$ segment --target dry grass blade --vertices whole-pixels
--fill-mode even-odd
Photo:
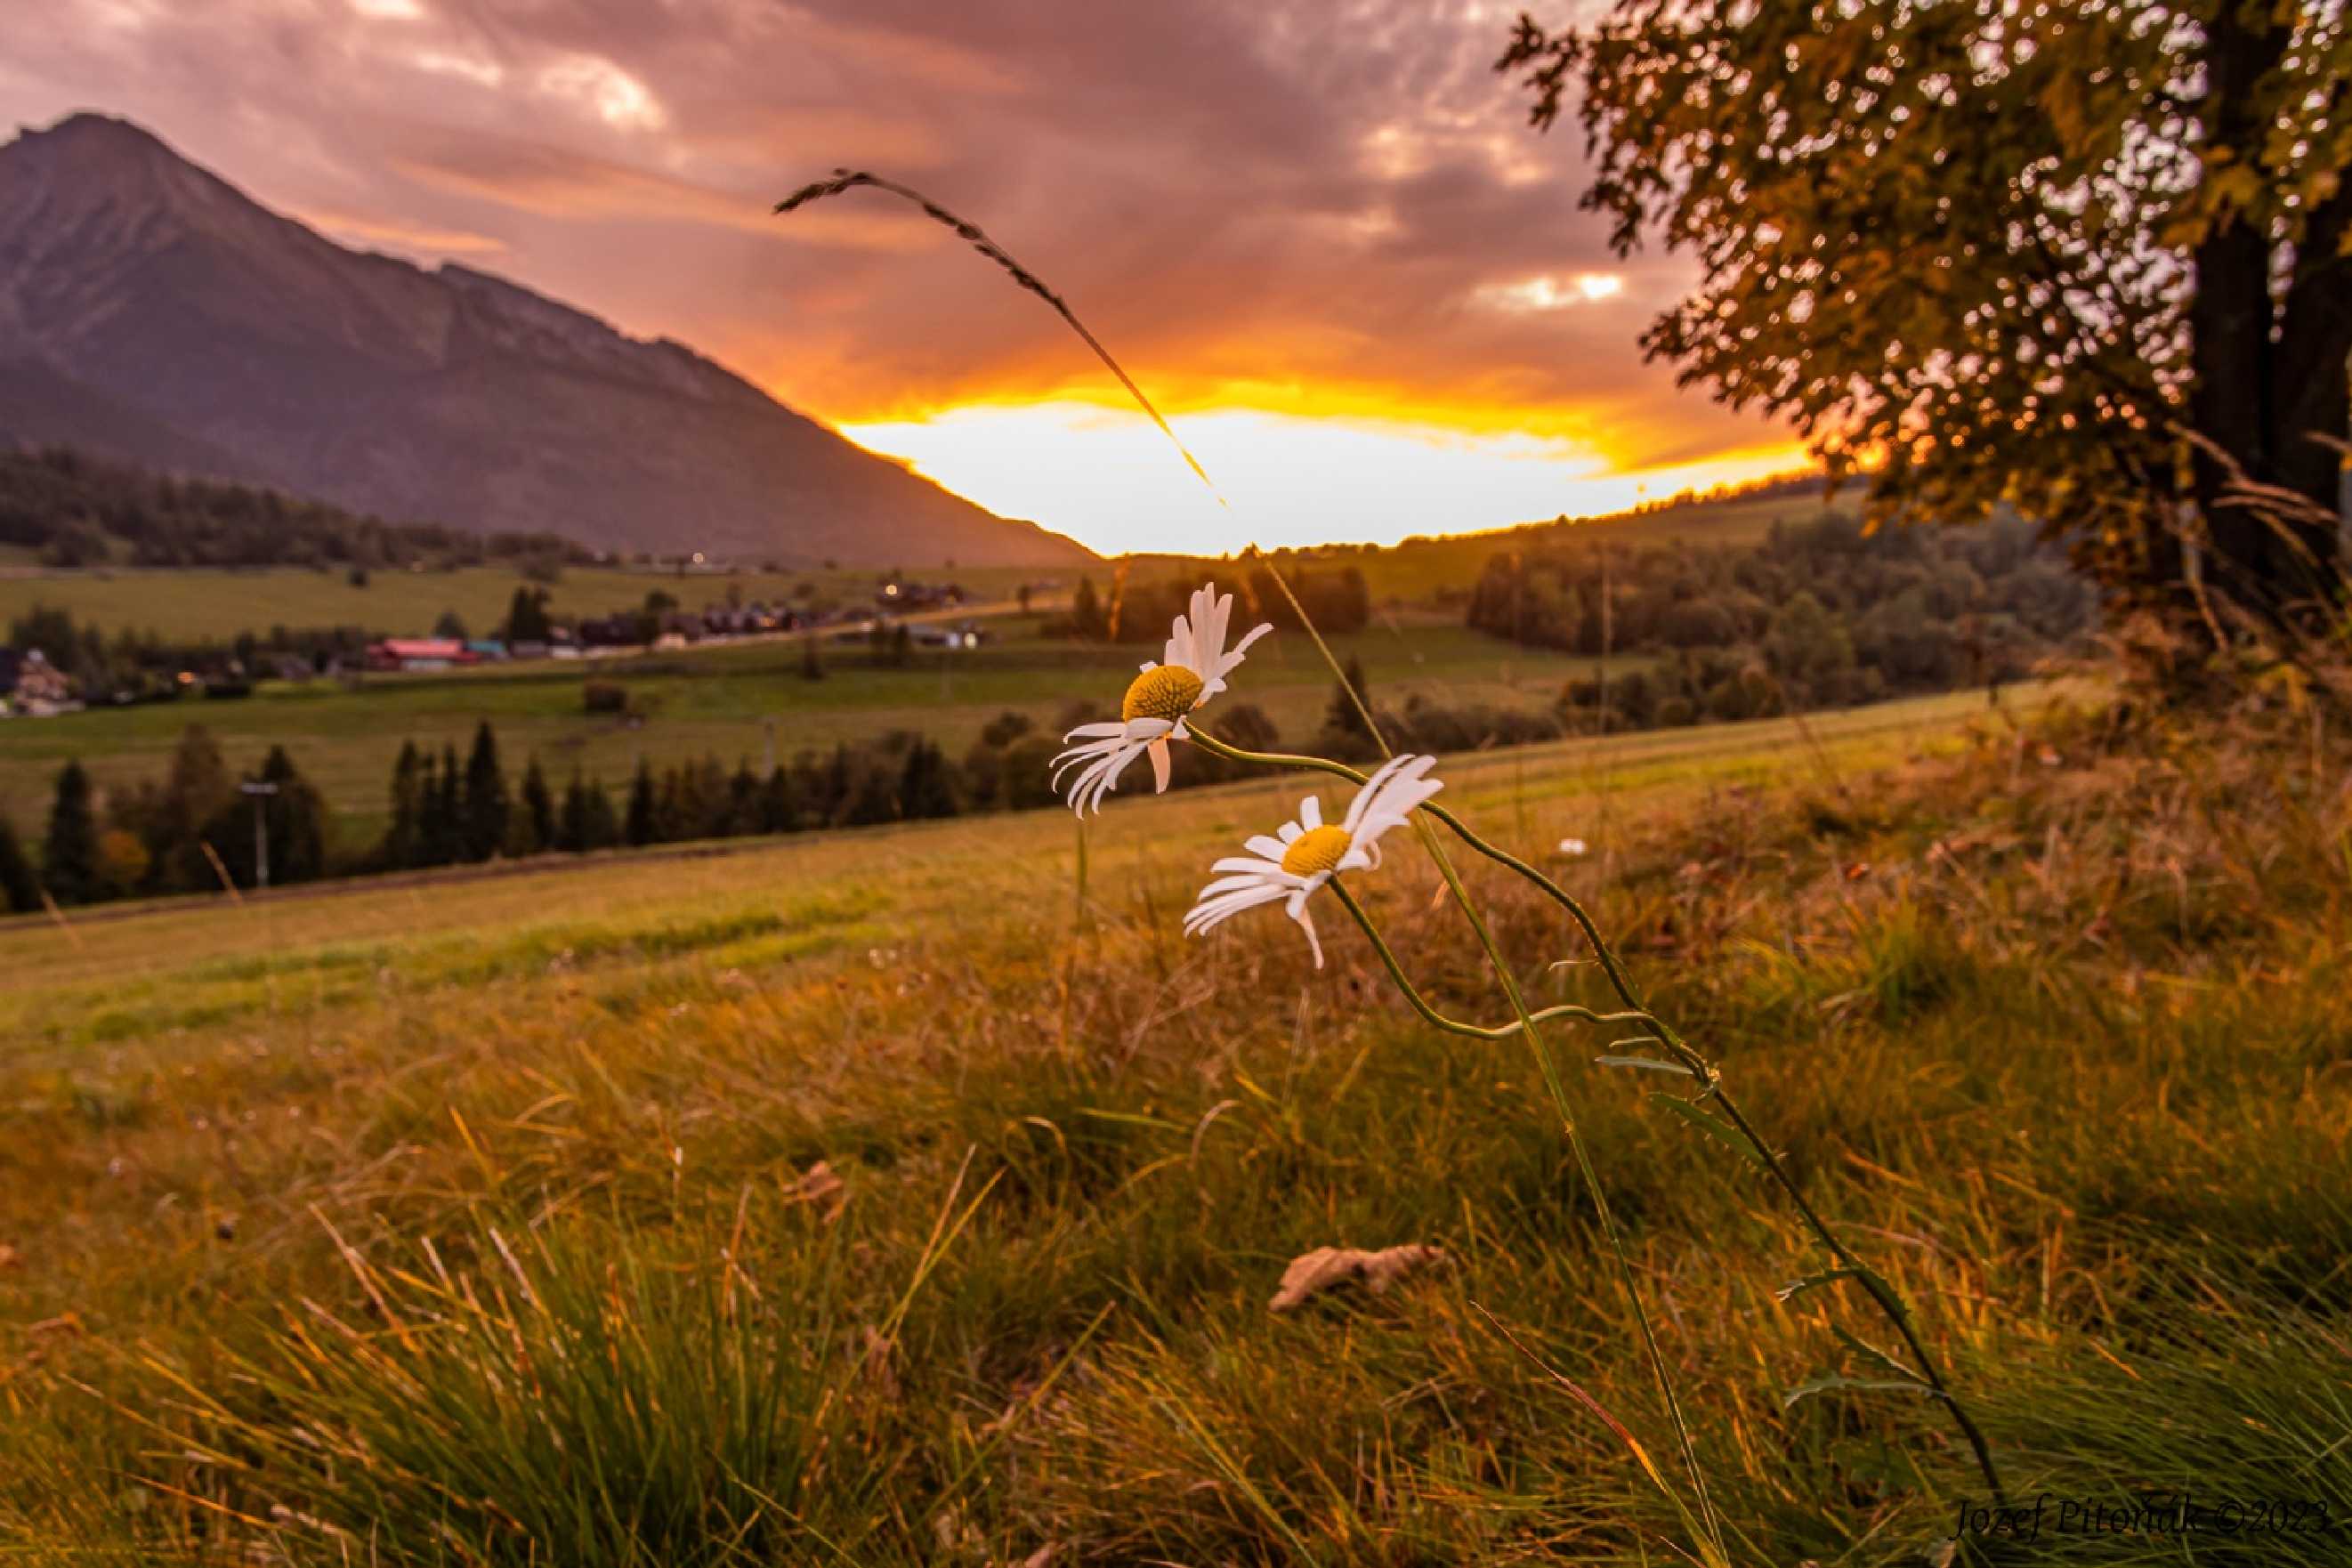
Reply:
[[[1181,441],[1142,389],[1076,315],[1060,295],[1021,264],[978,226],[909,187],[866,171],[837,169],[831,177],[806,184],[778,204],[773,210],[780,215],[791,213],[808,204],[864,187],[883,191],[915,204],[928,216],[953,231],[983,256],[1004,270],[1020,287],[1044,300],[1085,342],[1179,451],[1196,477],[1223,503],[1223,499],[1202,464]]]

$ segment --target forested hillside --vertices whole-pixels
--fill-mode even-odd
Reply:
[[[588,552],[553,533],[478,533],[432,523],[392,522],[261,488],[205,479],[173,478],[58,447],[37,451],[0,451],[0,542],[36,549],[44,563],[66,568],[118,564],[153,567],[297,565],[368,568],[474,564],[491,560],[586,560]]]
[[[1685,542],[1643,545],[1594,538],[1494,556],[1470,598],[1469,626],[1527,645],[1585,654],[1654,655],[1646,668],[1612,682],[1608,706],[1627,723],[1676,724],[1706,717],[1740,718],[2003,679],[2090,634],[2097,623],[2097,590],[2068,569],[2063,550],[2014,514],[2000,514],[1974,528],[1894,528],[1868,533],[1853,517],[1826,511],[1805,523],[1775,522],[1755,545],[1704,547]],[[1589,684],[1577,697],[1588,706],[1600,699]]]

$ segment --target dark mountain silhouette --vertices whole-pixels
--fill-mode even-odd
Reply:
[[[1087,554],[1066,537],[1003,519],[858,447],[675,342],[629,339],[592,316],[454,262],[428,271],[399,259],[349,250],[263,207],[128,121],[80,113],[0,146],[0,443],[61,443],[158,468],[261,483],[395,520],[429,520],[482,531],[555,531],[595,547],[893,566],[1069,563]]]

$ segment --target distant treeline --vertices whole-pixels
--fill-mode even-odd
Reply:
[[[1762,542],[1746,547],[1573,541],[1496,555],[1471,595],[1469,626],[1524,644],[1582,654],[1653,655],[1649,668],[1609,679],[1608,721],[1635,726],[1766,716],[1795,707],[1822,707],[2011,678],[2036,657],[2082,637],[2097,625],[2098,594],[2027,521],[2000,514],[1972,529],[1889,529],[1866,536],[1856,521],[1827,510],[1807,522],[1775,522]],[[1565,710],[1599,708],[1599,681],[1575,682],[1564,695]]]
[[[215,889],[225,878],[240,888],[257,882],[257,810],[266,824],[270,882],[307,882],[330,874],[328,807],[282,747],[271,747],[257,769],[233,773],[213,737],[200,725],[184,730],[163,779],[107,793],[103,801],[79,760],[68,762],[58,776],[37,870],[9,822],[0,817],[0,900],[18,912],[40,908],[43,890],[57,905],[79,905],[120,898]],[[247,795],[257,785],[269,793]]]
[[[1286,567],[1279,583],[1271,568],[1259,565],[1240,575],[1238,583],[1218,584],[1236,596],[1231,632],[1235,637],[1253,625],[1266,621],[1279,629],[1297,630],[1303,625],[1290,600],[1294,595],[1318,629],[1329,634],[1361,630],[1370,620],[1370,597],[1361,569],[1349,565],[1328,572]],[[1107,598],[1088,577],[1079,580],[1067,617],[1049,625],[1047,630],[1087,641],[1143,644],[1165,642],[1175,616],[1186,613],[1191,595],[1202,584],[1195,574],[1149,582],[1122,582]]]
[[[591,552],[553,533],[476,533],[431,523],[394,523],[268,489],[214,480],[163,476],[61,447],[0,451],[0,542],[34,548],[44,563],[56,566],[236,567],[291,566],[357,570],[590,561]]]
[[[620,786],[575,770],[559,790],[534,755],[510,784],[494,729],[482,721],[466,752],[404,745],[390,774],[388,826],[381,840],[359,852],[334,853],[329,808],[282,748],[272,747],[257,770],[235,774],[203,725],[185,729],[163,779],[100,794],[79,759],[61,768],[37,861],[6,817],[0,816],[0,907],[20,912],[41,909],[43,893],[61,906],[257,883],[256,809],[265,815],[271,885],[566,853],[948,817],[1054,804],[1051,773],[1062,730],[1101,714],[1075,707],[1053,731],[1017,711],[1000,714],[959,761],[923,735],[898,731],[866,742],[805,750],[765,773],[743,759],[730,769],[715,756],[656,765],[645,759]],[[1244,703],[1223,710],[1221,731],[1237,743],[1265,750],[1280,739],[1262,712]],[[1223,783],[1241,771],[1203,752],[1181,749],[1175,784]],[[274,785],[257,803],[241,785]]]

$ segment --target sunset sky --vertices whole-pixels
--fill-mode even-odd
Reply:
[[[1787,470],[1801,459],[1786,431],[1719,410],[1639,356],[1639,330],[1689,279],[1681,259],[1610,254],[1600,220],[1577,211],[1580,138],[1527,130],[1521,96],[1489,70],[1516,8],[1478,0],[1182,0],[1134,5],[1079,0],[56,0],[14,8],[0,63],[0,116],[36,125],[84,107],[131,117],[258,198],[347,243],[429,263],[454,258],[596,311],[629,332],[685,340],[798,407],[1006,515],[1034,518],[1106,551],[1392,539],[1611,509],[1685,488]],[[791,188],[845,163],[904,180],[978,222],[1061,292],[1171,416],[1227,498],[1219,506],[1052,312],[908,207],[864,191],[782,219],[768,211]]]

